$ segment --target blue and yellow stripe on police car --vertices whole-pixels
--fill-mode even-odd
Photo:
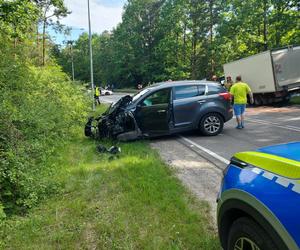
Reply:
[[[250,170],[253,172],[269,180],[269,181],[273,181],[279,185],[283,186],[283,187],[291,189],[291,191],[295,192],[299,194],[300,194],[300,180],[295,180],[289,179],[285,177],[279,175],[273,174],[275,173],[268,172],[256,167],[254,167]]]

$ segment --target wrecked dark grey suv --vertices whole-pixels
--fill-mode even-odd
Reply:
[[[102,116],[95,119],[90,119],[86,126],[85,133],[88,136],[95,135],[101,138],[107,137],[114,138],[121,140],[132,140],[140,138],[162,136],[192,130],[199,130],[202,134],[210,136],[219,134],[223,129],[224,122],[226,122],[232,118],[231,96],[223,87],[216,83],[204,81],[180,81],[176,82],[163,82],[144,89],[134,96],[126,96],[122,98],[116,103],[111,105],[108,109]],[[96,126],[92,125],[96,120]],[[92,128],[96,128],[93,133]]]

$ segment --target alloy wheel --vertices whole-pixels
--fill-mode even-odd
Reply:
[[[242,238],[239,238],[236,242],[234,246],[234,250],[260,250],[260,249],[255,242],[254,243],[251,239],[244,237],[240,237]]]
[[[205,119],[204,124],[204,129],[210,134],[216,133],[220,128],[221,126],[221,122],[219,118],[215,116],[209,116]]]

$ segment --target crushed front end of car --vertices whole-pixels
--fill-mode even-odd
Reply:
[[[122,141],[127,141],[136,140],[143,137],[142,133],[135,119],[134,114],[131,110],[125,108],[130,104],[132,100],[131,96],[127,95],[119,100],[118,102],[110,106],[105,113],[100,116],[96,118],[91,117],[88,121],[85,126],[85,135],[97,139],[109,138],[116,139]]]

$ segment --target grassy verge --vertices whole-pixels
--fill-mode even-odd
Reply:
[[[291,104],[300,104],[300,96],[293,96],[290,101]]]
[[[122,149],[122,153],[117,157],[112,158],[111,155],[96,153],[96,143],[80,135],[62,152],[60,161],[62,165],[61,172],[57,174],[57,179],[61,184],[64,190],[59,194],[46,201],[38,207],[31,210],[27,216],[10,218],[1,225],[1,248],[8,249],[219,249],[218,240],[209,225],[208,206],[204,203],[200,203],[192,196],[185,189],[174,176],[171,171],[160,159],[157,153],[150,148],[147,142],[123,143],[117,143]],[[106,146],[112,145],[110,141],[105,141]]]

